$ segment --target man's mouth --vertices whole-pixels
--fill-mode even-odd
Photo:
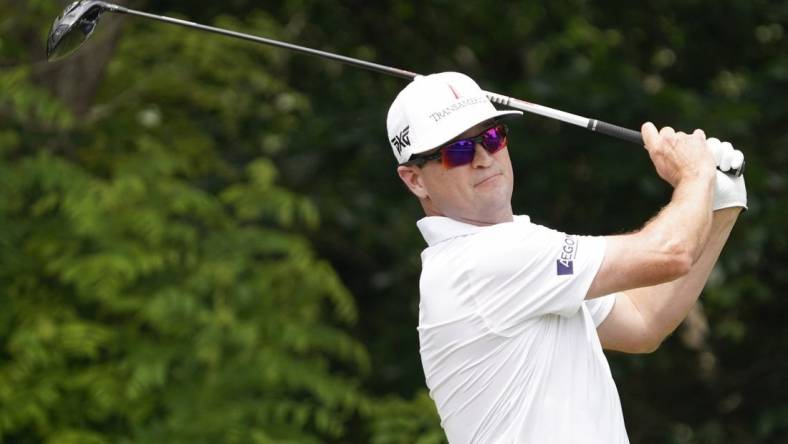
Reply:
[[[485,178],[475,184],[474,186],[479,186],[487,183],[502,175],[501,173],[497,173],[497,174],[492,175]]]

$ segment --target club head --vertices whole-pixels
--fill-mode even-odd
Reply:
[[[47,41],[47,60],[52,61],[66,57],[82,45],[93,32],[98,22],[100,16],[106,9],[106,4],[101,1],[83,1],[74,2],[65,8],[64,12],[54,20]]]

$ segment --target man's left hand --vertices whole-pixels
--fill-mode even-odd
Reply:
[[[728,173],[741,167],[744,162],[744,157],[742,152],[736,149],[728,142],[721,142],[715,138],[708,138],[706,144],[713,153],[718,170],[716,174],[715,189],[712,210],[714,211],[725,208],[736,207],[747,209],[747,196],[745,183],[743,174],[737,177]]]

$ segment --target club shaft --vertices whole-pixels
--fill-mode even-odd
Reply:
[[[276,40],[205,25],[189,21],[139,11],[108,3],[103,3],[105,11],[131,15],[232,37],[315,56],[362,68],[376,72],[411,80],[421,75],[413,72],[319,50]],[[489,99],[494,103],[578,126],[625,141],[643,146],[644,142],[640,132],[598,120],[585,117],[492,92],[485,92]],[[744,165],[732,174],[739,176],[743,171]]]
[[[373,71],[407,79],[414,79],[418,74],[408,71],[374,63],[340,55],[310,48],[280,41],[205,25],[184,20],[142,12],[115,5],[110,6],[117,6],[117,9],[108,9],[109,11],[137,16],[186,27],[193,28],[214,33],[281,48],[305,54],[316,56],[367,69]]]
[[[107,11],[132,15],[186,27],[198,29],[222,35],[238,38],[328,59],[377,72],[411,80],[420,75],[413,72],[349,57],[262,37],[205,25],[189,21],[163,16],[148,13],[110,4],[106,4]],[[589,119],[581,116],[491,92],[485,92],[492,102],[508,107],[539,115],[582,127],[594,131],[604,132],[599,130],[595,119]],[[608,124],[607,125],[621,130],[617,132],[610,132],[606,134],[628,141],[643,144],[638,132]],[[637,134],[637,137],[623,135],[627,131]]]

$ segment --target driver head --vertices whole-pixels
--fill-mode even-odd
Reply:
[[[54,20],[47,42],[47,59],[51,61],[66,57],[84,43],[94,30],[101,14],[106,8],[105,3],[100,1],[75,1],[65,8],[64,12]]]

